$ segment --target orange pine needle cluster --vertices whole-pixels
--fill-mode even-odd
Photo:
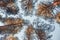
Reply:
[[[46,36],[45,32],[41,30],[37,30],[37,34],[40,40],[46,40]]]
[[[54,0],[53,5],[55,6],[60,5],[60,0]]]
[[[25,9],[29,10],[30,12],[33,6],[32,3],[32,0],[22,0],[23,4],[24,2],[25,8]]]
[[[18,19],[20,18],[14,19],[8,18],[5,20],[5,24],[8,25],[20,25],[20,27],[23,23],[24,22],[23,19]]]
[[[60,23],[60,12],[58,13],[57,14],[55,17],[56,22]]]
[[[52,16],[51,11],[48,7],[48,6],[42,4],[41,6],[40,4],[38,5],[37,14],[39,16],[50,17],[54,16],[53,15]]]
[[[5,40],[17,40],[12,34],[8,36],[7,36]]]
[[[33,27],[31,25],[29,26],[28,27],[26,31],[27,36],[28,40],[30,40],[31,35],[33,31]]]
[[[17,8],[14,2],[12,1],[14,0],[9,0],[8,2],[4,2],[3,0],[1,1],[0,2],[0,7],[6,10],[9,10],[13,12],[14,13],[18,12],[17,11]]]
[[[6,19],[4,23],[6,24],[4,26],[0,26],[0,30],[5,33],[9,31],[12,33],[17,33],[18,29],[22,27],[23,21],[22,19],[17,19],[19,18],[15,19],[11,19],[10,18]]]

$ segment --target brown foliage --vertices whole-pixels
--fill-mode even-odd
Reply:
[[[4,1],[0,1],[0,7],[6,7],[6,3]]]
[[[60,12],[58,13],[57,14],[55,17],[56,22],[60,23]]]
[[[38,16],[50,17],[52,17],[51,10],[50,8],[49,10],[49,6],[43,4],[39,4],[38,6],[37,13]]]
[[[23,21],[22,19],[6,19],[5,21],[5,25],[4,26],[0,26],[1,33],[2,32],[6,32],[4,33],[8,32],[7,33],[9,32],[13,33],[17,33],[18,30],[20,30],[18,29],[22,27]]]
[[[40,40],[46,40],[46,36],[45,32],[41,30],[37,30],[37,34]]]
[[[5,0],[0,0],[0,7],[6,7],[7,5],[8,4],[12,2],[13,4],[13,1],[11,0],[7,1],[9,2],[4,2],[7,0],[3,1]]]
[[[60,0],[54,0],[53,5],[55,6],[60,5]]]
[[[32,0],[23,0],[21,1],[25,4],[22,5],[25,5],[25,9],[29,10],[30,12],[31,10],[33,5],[32,4]]]
[[[33,27],[31,25],[29,26],[28,27],[26,31],[27,36],[28,40],[30,40],[31,35],[33,31]]]
[[[10,11],[14,13],[16,13],[18,9],[17,8],[15,3],[13,1],[15,0],[9,0],[8,2],[4,2],[7,0],[3,1],[5,0],[1,0],[0,3],[0,7],[6,9],[4,10]]]
[[[12,34],[8,36],[7,36],[5,40],[17,40]]]
[[[17,19],[8,18],[5,20],[5,24],[10,25],[20,25],[20,27],[23,23],[24,22],[23,19],[21,19],[17,18]]]
[[[32,8],[32,2],[33,1],[29,0],[27,4],[28,11],[29,10],[33,9]]]

